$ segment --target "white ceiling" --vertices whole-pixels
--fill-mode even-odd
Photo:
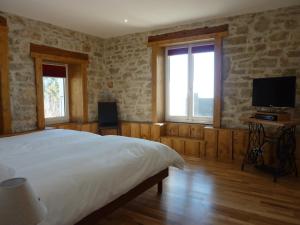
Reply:
[[[237,15],[251,12],[255,12],[300,4],[300,0],[0,0],[0,10],[38,20],[74,30],[105,38],[115,36],[131,33],[146,31],[173,25],[185,23],[189,21],[209,19],[219,17]],[[128,23],[124,23],[124,19],[128,19]]]

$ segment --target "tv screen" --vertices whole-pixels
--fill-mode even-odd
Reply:
[[[295,107],[296,83],[296,76],[291,76],[287,77],[281,77],[265,78],[253,79],[253,88],[252,105],[259,107]]]
[[[113,127],[118,125],[117,111],[117,107],[116,102],[99,102],[98,105],[98,111],[99,125],[103,127]]]

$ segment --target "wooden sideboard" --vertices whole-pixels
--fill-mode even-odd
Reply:
[[[169,146],[188,159],[197,160],[201,159],[210,160],[216,160],[224,162],[237,163],[241,163],[246,153],[248,142],[248,129],[215,128],[198,124],[176,123],[156,123],[120,121],[120,135],[125,136],[145,139],[160,142]],[[84,131],[95,133],[98,133],[98,122],[90,122],[88,123],[69,123],[53,125],[51,127]],[[265,150],[265,158],[266,162],[271,164],[274,160],[274,155],[271,148]],[[297,141],[296,160],[300,163],[300,134],[297,134]]]
[[[65,129],[76,130],[89,132],[98,134],[98,122],[89,122],[87,123],[63,123],[50,125],[47,127],[51,127],[59,129]]]
[[[247,145],[247,130],[243,129],[228,129],[214,128],[198,124],[176,123],[154,123],[132,122],[121,122],[121,135],[125,136],[141,138],[160,142],[169,146],[174,149],[180,154],[191,159],[201,159],[199,158],[218,160],[226,162],[231,162],[236,161],[241,162],[245,153]]]

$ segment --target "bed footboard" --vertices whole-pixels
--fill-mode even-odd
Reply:
[[[102,219],[102,218],[111,213],[136,197],[141,194],[155,185],[158,185],[157,190],[158,194],[161,194],[163,190],[163,179],[167,177],[168,177],[169,172],[168,167],[160,172],[153,176],[147,179],[129,191],[125,194],[101,208],[84,218],[82,220],[75,224],[76,225],[89,225],[98,224],[96,223]]]

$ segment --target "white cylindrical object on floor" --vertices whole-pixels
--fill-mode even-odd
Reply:
[[[44,218],[47,212],[46,208],[42,202],[38,198],[35,194],[31,186],[26,178],[15,178],[7,180],[0,182],[0,225],[36,225],[41,222]]]

